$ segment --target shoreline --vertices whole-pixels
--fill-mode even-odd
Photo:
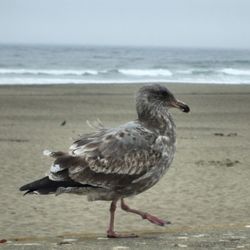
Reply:
[[[172,82],[162,81],[152,81],[148,81],[144,80],[146,81],[131,81],[125,82],[127,81],[120,81],[122,82],[117,81],[111,82],[113,81],[97,82],[93,81],[93,82],[88,81],[84,82],[74,83],[75,82],[69,83],[2,83],[1,82],[0,87],[13,86],[17,86],[15,87],[22,86],[66,86],[77,85],[81,86],[85,85],[89,86],[104,85],[110,86],[108,85],[113,85],[117,86],[122,85],[144,85],[153,84],[174,85],[188,85],[186,86],[193,85],[200,85],[204,86],[208,85],[215,86],[250,86],[250,81],[249,83],[231,82],[233,83],[227,82],[209,82],[211,83],[205,82],[184,82],[186,81],[180,82],[176,82],[170,81]]]

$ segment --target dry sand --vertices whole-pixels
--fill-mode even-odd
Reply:
[[[108,219],[109,202],[87,202],[85,197],[72,195],[50,196],[24,196],[17,190],[23,184],[44,176],[52,161],[42,155],[43,149],[66,150],[72,141],[71,138],[91,130],[86,124],[86,120],[94,121],[98,117],[107,126],[114,126],[135,118],[134,95],[140,85],[65,85],[63,86],[0,86],[0,228],[0,239],[15,239],[41,237],[55,237],[59,235],[77,235],[83,237],[88,235],[104,237]],[[222,235],[232,227],[236,233],[244,229],[244,234],[250,237],[250,228],[244,226],[250,225],[250,126],[250,85],[197,85],[167,84],[177,97],[189,104],[192,113],[184,114],[177,110],[172,110],[177,128],[177,152],[171,168],[159,183],[146,192],[126,201],[129,205],[152,213],[172,221],[173,225],[161,228],[119,210],[117,214],[116,231],[134,231],[142,235],[152,232],[182,235],[187,228],[196,228],[196,234],[203,226],[212,236],[215,228],[223,228]],[[67,121],[65,125],[61,125],[63,121]]]

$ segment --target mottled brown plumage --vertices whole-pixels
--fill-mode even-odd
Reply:
[[[111,218],[108,233],[108,237],[115,237],[119,236],[113,231],[114,223],[114,213],[117,201],[121,198],[121,206],[124,210],[138,214],[153,223],[164,226],[165,222],[151,215],[129,208],[124,202],[124,198],[138,194],[148,189],[158,182],[169,167],[174,157],[176,136],[175,131],[175,125],[168,108],[176,107],[185,112],[189,112],[189,107],[185,104],[177,100],[169,90],[162,86],[158,85],[142,87],[139,91],[136,98],[136,106],[138,119],[127,123],[115,128],[106,128],[100,125],[95,133],[84,135],[74,142],[70,148],[68,153],[45,151],[45,154],[56,159],[49,170],[47,180],[43,179],[37,181],[26,185],[21,188],[22,191],[27,190],[28,194],[34,192],[44,194],[53,193],[58,194],[65,193],[86,194],[89,200],[108,200],[112,201],[111,208]]]

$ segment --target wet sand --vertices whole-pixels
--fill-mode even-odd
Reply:
[[[138,238],[122,239],[109,239],[101,235],[91,234],[72,234],[62,235],[55,237],[31,237],[10,239],[4,244],[2,244],[3,249],[35,249],[39,250],[46,249],[73,249],[77,250],[82,249],[90,250],[95,249],[105,250],[111,249],[115,250],[130,249],[144,249],[148,250],[157,249],[178,249],[183,248],[192,250],[205,249],[250,249],[250,245],[249,228],[247,228],[242,225],[227,226],[219,225],[221,226],[197,227],[173,227],[160,232],[155,231],[146,233],[138,232],[140,236]]]
[[[52,245],[57,236],[78,235],[77,239],[82,239],[73,244],[76,248],[85,242],[86,236],[90,234],[95,238],[105,236],[108,219],[109,202],[87,202],[85,197],[72,195],[50,196],[23,196],[18,190],[19,186],[43,176],[52,162],[41,154],[44,149],[59,150],[66,150],[74,138],[79,134],[91,131],[85,120],[93,121],[98,118],[108,127],[117,125],[135,118],[134,95],[140,85],[65,85],[61,86],[0,86],[0,164],[1,168],[0,183],[0,239],[22,239],[28,237],[32,243],[38,239],[52,237]],[[185,114],[173,109],[174,120],[177,126],[177,152],[171,168],[159,183],[146,192],[127,200],[130,206],[144,210],[170,220],[173,224],[165,228],[160,228],[118,209],[116,225],[116,230],[136,232],[144,239],[144,234],[150,234],[147,247],[154,241],[160,237],[167,239],[174,244],[178,237],[185,233],[185,228],[194,228],[194,233],[199,234],[200,228],[205,227],[209,242],[215,240],[232,231],[234,236],[250,236],[250,228],[244,226],[250,225],[250,167],[250,129],[250,85],[181,85],[167,84],[177,97],[190,105],[191,113]],[[94,248],[99,249],[102,244],[92,238]],[[8,243],[4,247],[14,247],[14,243]],[[49,244],[50,240],[44,240]],[[233,243],[232,247],[238,247]]]

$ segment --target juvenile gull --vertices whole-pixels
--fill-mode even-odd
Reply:
[[[178,108],[184,112],[189,112],[189,107],[184,103],[176,99],[172,93],[166,88],[160,85],[143,86],[137,93],[136,100],[137,120],[132,121],[115,128],[106,128],[99,126],[98,130],[94,133],[84,135],[74,142],[70,148],[68,153],[59,152],[44,151],[45,155],[55,158],[53,163],[47,176],[31,183],[22,186],[20,190],[28,193],[49,194],[53,193],[57,195],[64,193],[86,194],[89,201],[99,200],[104,200],[111,201],[110,210],[110,220],[107,232],[107,237],[130,237],[135,235],[125,235],[119,234],[114,231],[114,219],[117,202],[120,200],[121,208],[128,212],[134,213],[151,222],[158,225],[163,226],[169,223],[150,214],[131,208],[125,203],[124,198],[138,194],[148,189],[158,182],[169,167],[174,157],[176,136],[174,123],[171,115],[168,110],[173,107]]]

